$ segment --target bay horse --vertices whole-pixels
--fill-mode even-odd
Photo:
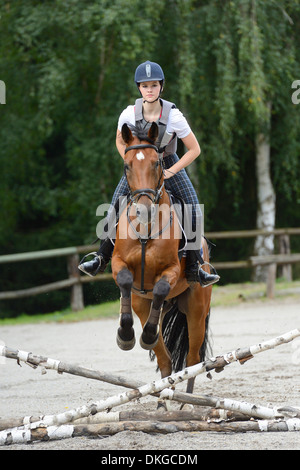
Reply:
[[[124,160],[124,169],[130,190],[130,196],[127,208],[120,214],[111,266],[113,277],[120,290],[120,325],[117,332],[117,342],[120,348],[126,350],[132,349],[135,344],[135,336],[133,326],[133,311],[139,317],[142,327],[140,343],[143,348],[154,352],[162,378],[168,376],[174,371],[180,371],[185,366],[191,366],[204,360],[212,286],[203,287],[198,283],[188,284],[184,274],[185,266],[185,257],[179,258],[178,252],[181,235],[181,228],[164,185],[163,164],[155,144],[158,134],[158,125],[154,122],[146,135],[141,136],[136,129],[134,133],[125,123],[122,128],[122,137],[126,145]],[[202,243],[204,261],[209,261],[209,248],[203,236]],[[188,379],[187,393],[193,393],[194,379]],[[154,210],[161,207],[165,209],[161,213]],[[168,229],[167,237],[162,233]],[[209,266],[204,265],[204,269],[208,270]]]

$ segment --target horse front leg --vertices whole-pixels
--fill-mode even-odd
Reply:
[[[131,301],[131,290],[133,282],[133,276],[131,272],[124,266],[117,274],[116,281],[120,289],[121,294],[120,303],[120,325],[117,332],[117,338],[116,338],[118,346],[123,350],[130,350],[134,347],[135,343],[135,336],[133,326],[133,319]]]
[[[170,284],[165,278],[161,278],[154,286],[153,291],[153,298],[148,318],[143,328],[142,334],[140,338],[140,344],[143,349],[150,350],[154,349],[157,344],[159,337],[159,325],[163,303],[165,299],[169,293],[170,289]]]

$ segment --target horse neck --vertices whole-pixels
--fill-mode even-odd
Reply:
[[[168,204],[169,206],[171,205],[170,200],[170,198],[165,188],[165,186],[164,185],[162,189],[161,198],[160,197],[159,202],[160,206],[162,204]]]
[[[164,228],[165,226],[169,224],[171,215],[170,213],[171,209],[171,202],[168,194],[165,188],[163,186],[161,196],[158,202],[158,205],[160,209],[164,215],[162,220],[159,221],[159,225],[160,226],[156,225],[156,229],[160,230]]]

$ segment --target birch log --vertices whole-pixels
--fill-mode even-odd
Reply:
[[[273,408],[243,401],[234,400],[229,398],[223,398],[205,395],[199,396],[181,392],[178,392],[168,389],[161,393],[161,398],[167,398],[170,400],[175,400],[184,403],[188,403],[193,405],[208,406],[243,414],[249,418],[270,419],[277,419],[287,417],[300,418],[300,409],[296,407],[288,406],[273,407]]]
[[[169,421],[186,420],[212,420],[216,421],[225,420],[247,420],[251,418],[262,419],[300,418],[300,409],[298,408],[286,405],[272,408],[251,403],[234,400],[227,398],[223,398],[206,395],[196,395],[182,392],[172,391],[167,393],[169,399],[183,403],[187,403],[195,406],[208,407],[212,407],[208,410],[196,411],[177,410],[168,412],[162,412],[158,411],[153,413],[140,411],[102,412],[97,412],[96,414],[74,420],[74,424],[92,424],[104,422],[126,421],[139,420]],[[42,420],[43,416],[36,417],[28,416],[29,417],[18,418],[0,419],[0,431],[5,429],[25,426]]]
[[[149,412],[147,411],[137,411],[133,410],[107,413],[101,412],[89,417],[80,419],[75,421],[73,425],[84,424],[96,424],[108,422],[141,421],[159,421],[163,422],[176,421],[213,421],[217,422],[226,420],[231,421],[238,421],[249,420],[250,418],[241,413],[235,413],[231,411],[215,409],[209,409],[207,410],[186,410],[160,411]]]
[[[270,421],[266,420],[256,422],[252,421],[244,422],[223,422],[219,423],[200,421],[174,421],[168,422],[154,421],[140,421],[93,424],[50,426],[47,427],[38,425],[36,428],[28,429],[15,429],[0,432],[0,446],[12,444],[23,444],[35,441],[56,440],[84,436],[92,436],[96,437],[112,435],[125,431],[132,431],[148,433],[156,433],[163,434],[181,432],[200,432],[204,431],[225,432],[271,432],[300,431],[300,420],[296,418],[282,421],[274,420]]]
[[[137,381],[129,381],[123,377],[117,376],[103,372],[97,371],[73,364],[68,364],[55,359],[37,355],[21,350],[17,350],[4,346],[0,345],[0,356],[25,362],[36,367],[40,366],[45,369],[53,369],[60,373],[66,372],[73,375],[77,375],[110,383],[115,385],[119,385],[130,388],[139,388],[142,384]],[[253,357],[254,355],[267,350],[272,349],[283,344],[290,342],[300,335],[300,328],[290,331],[277,337],[271,339],[245,348],[239,348],[221,356],[213,357],[205,361],[185,369],[186,370],[176,373],[182,376],[182,380],[187,380],[186,374],[195,373],[195,376],[201,373],[208,372],[215,369],[218,372],[222,371],[225,366],[233,362],[239,361],[242,364]],[[196,373],[194,370],[196,367]]]
[[[165,422],[170,421],[213,420],[215,421],[226,420],[247,420],[250,418],[240,413],[235,413],[231,411],[215,409],[210,409],[208,410],[194,410],[190,411],[184,410],[162,411],[147,412],[149,411],[137,411],[133,410],[127,411],[105,412],[99,412],[94,415],[75,420],[73,425],[84,424],[95,424],[112,422],[131,421],[161,421]],[[23,418],[17,419],[11,418],[13,419],[0,420],[0,430],[5,430],[11,428],[21,428],[24,424]],[[39,417],[34,420],[28,421],[28,424],[37,421],[43,417]]]
[[[140,383],[137,387],[137,382],[131,383],[123,377],[114,375],[101,371],[83,367],[79,365],[67,363],[62,361],[20,350],[16,350],[5,346],[0,346],[0,355],[10,359],[15,359],[18,363],[23,362],[35,368],[40,367],[44,370],[55,370],[59,373],[66,373],[91,379],[99,380],[105,382],[134,389],[143,384]]]

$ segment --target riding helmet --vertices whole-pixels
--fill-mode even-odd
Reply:
[[[146,61],[137,67],[135,72],[135,76],[134,80],[137,85],[142,82],[153,81],[158,81],[162,82],[161,84],[163,85],[165,77],[162,69],[159,64],[150,61]]]

